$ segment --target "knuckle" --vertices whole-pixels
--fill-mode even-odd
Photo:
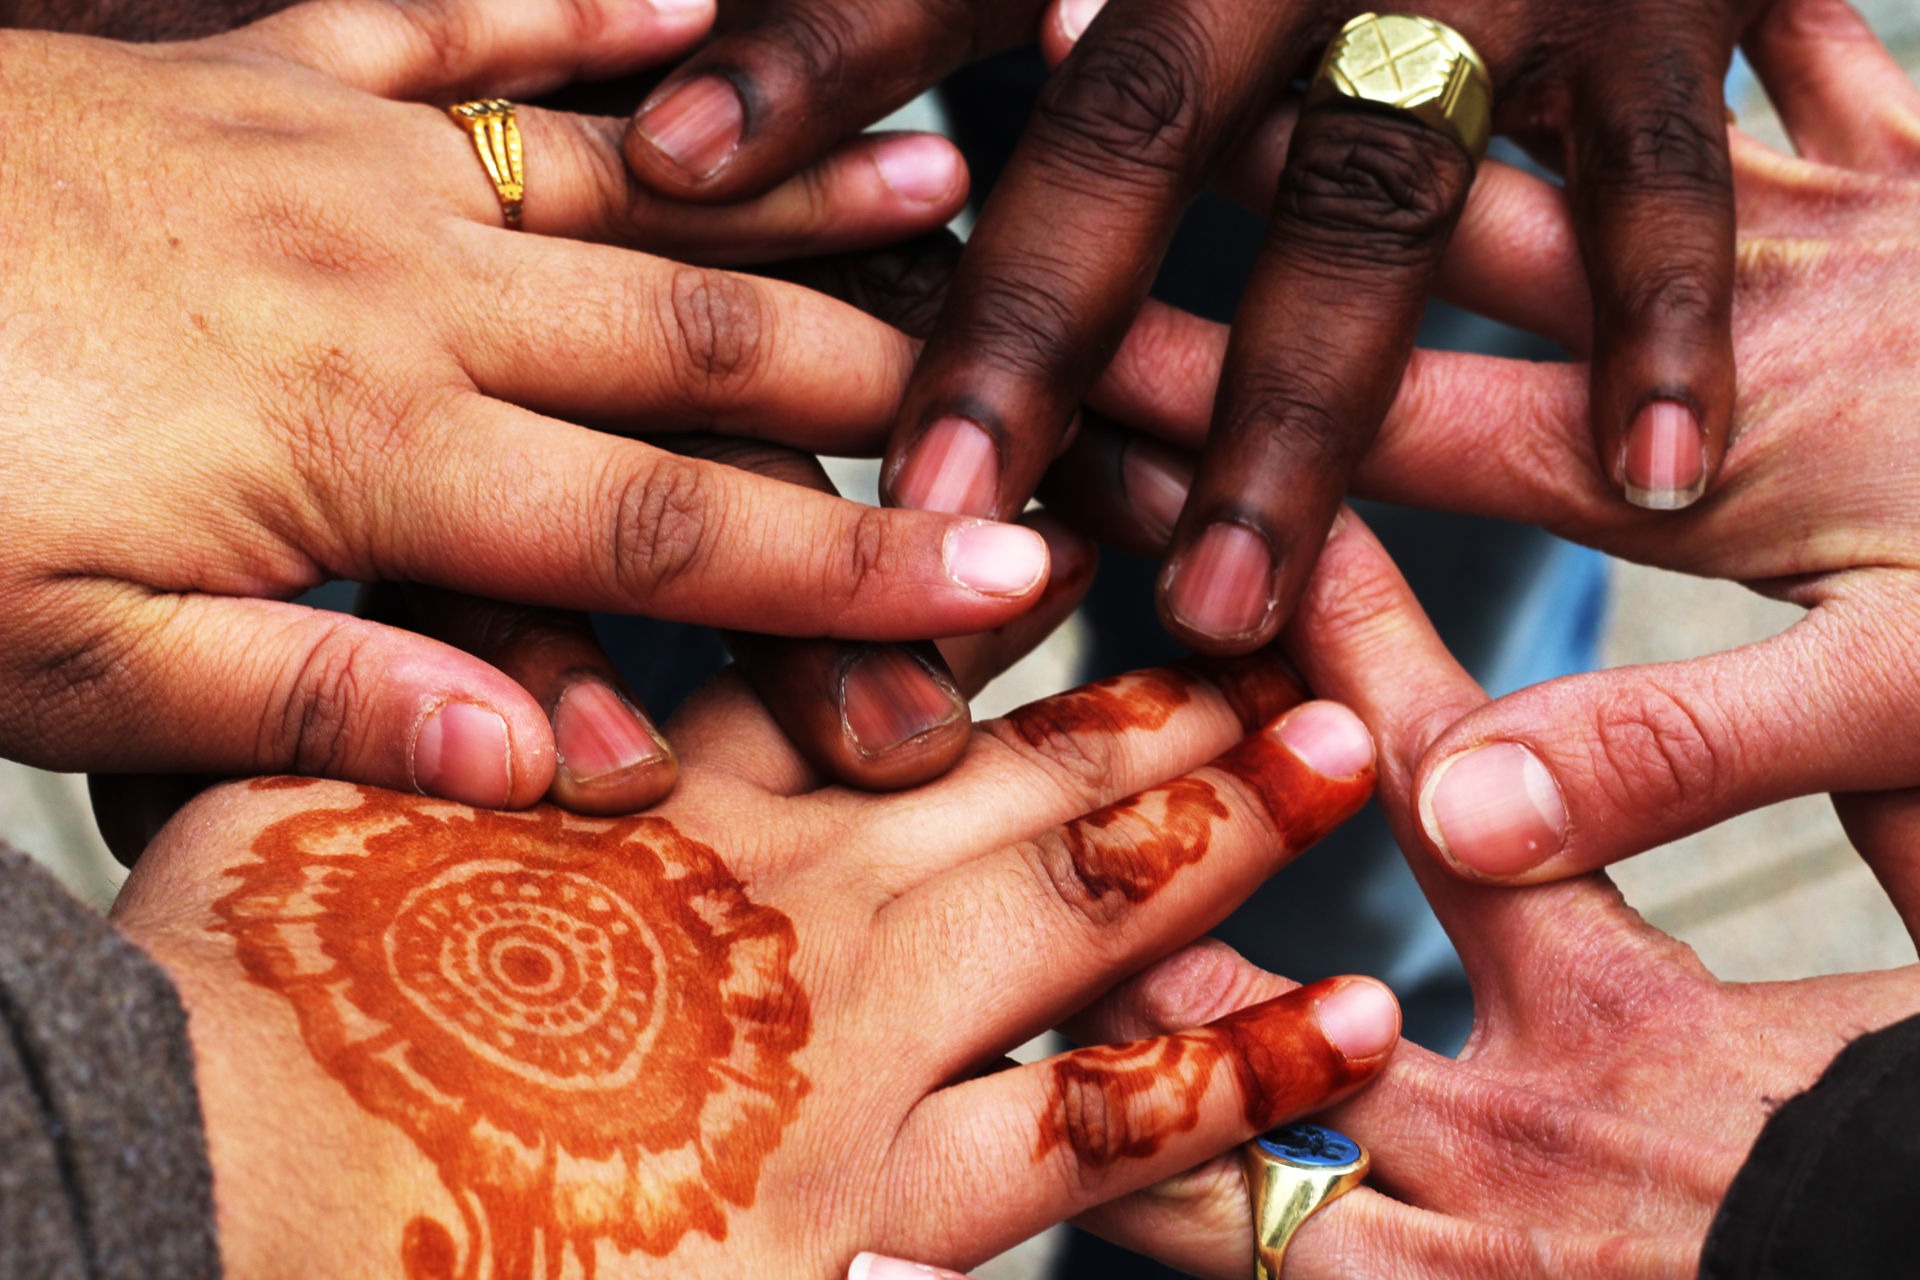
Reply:
[[[751,387],[761,368],[769,329],[766,300],[757,286],[740,276],[718,270],[683,265],[676,269],[670,283],[664,320],[666,349],[676,352],[685,397],[691,406],[733,400]]]
[[[1205,130],[1202,96],[1207,60],[1188,25],[1176,17],[1155,15],[1150,9],[1137,14],[1130,28],[1098,41],[1081,43],[1064,74],[1052,78],[1036,109],[1035,124],[1048,146],[1040,153],[1068,170],[1067,179],[1080,183],[1090,168],[1105,181],[1133,182],[1156,188],[1170,181],[1186,186],[1199,182],[1208,158],[1200,153]]]
[[[1658,318],[1668,324],[1705,325],[1727,316],[1731,292],[1719,284],[1719,273],[1703,263],[1694,262],[1669,250],[1665,256],[1647,263],[1621,283],[1615,305],[1631,317]]]
[[[1595,711],[1593,747],[1595,773],[1611,804],[1623,812],[1644,814],[1650,806],[1698,804],[1717,791],[1729,762],[1722,760],[1723,738],[1707,715],[1680,695],[1650,683],[1641,688],[1605,699]]]
[[[851,609],[860,602],[885,597],[894,518],[881,508],[861,508],[853,520],[845,538],[844,559],[829,557],[819,598],[839,602],[842,609]]]
[[[1317,369],[1303,357],[1283,364],[1264,364],[1242,370],[1233,387],[1232,430],[1236,433],[1253,432],[1264,448],[1277,451],[1288,461],[1310,474],[1344,471],[1356,462],[1365,442],[1327,407],[1331,392],[1339,383],[1333,370]]]
[[[1718,77],[1709,77],[1685,55],[1675,50],[1649,60],[1635,94],[1600,94],[1591,102],[1596,122],[1586,133],[1588,166],[1599,180],[1632,182],[1636,187],[1697,195],[1704,188],[1725,188],[1730,182],[1731,165],[1722,121]]]
[[[1289,243],[1310,254],[1335,253],[1343,267],[1361,260],[1376,276],[1382,267],[1422,265],[1433,259],[1450,235],[1470,183],[1468,158],[1451,141],[1419,124],[1364,110],[1330,110],[1308,114],[1292,149],[1276,203],[1276,214]]]
[[[708,469],[698,462],[661,454],[649,466],[621,479],[612,508],[616,525],[612,535],[614,590],[620,597],[639,603],[670,590],[702,559],[716,519]]]
[[[294,657],[277,682],[278,691],[263,722],[255,751],[255,767],[314,775],[334,775],[343,772],[351,760],[355,718],[364,701],[359,675],[366,631],[344,620],[330,626]]]
[[[958,312],[962,318],[952,346],[968,352],[1015,377],[1037,381],[1052,380],[1086,358],[1081,349],[1085,325],[1073,302],[1083,291],[1079,281],[1085,265],[1066,260],[1039,246],[1025,246],[1008,252],[976,276],[954,285]]]
[[[1116,729],[1096,724],[1083,729],[1070,728],[1025,716],[1018,724],[1006,719],[993,721],[983,730],[1012,751],[1021,761],[1038,771],[1067,802],[1091,808],[1104,800],[1124,759]]]
[[[1129,904],[1125,896],[1116,890],[1108,878],[1089,875],[1084,839],[1070,828],[1057,828],[1022,844],[1021,852],[1031,868],[1032,875],[1050,901],[1057,903],[1071,916],[1100,931],[1111,929],[1126,916]]]

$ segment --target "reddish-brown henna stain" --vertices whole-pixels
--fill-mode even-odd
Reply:
[[[1054,740],[1071,735],[1089,733],[1115,733],[1129,729],[1157,729],[1165,725],[1175,711],[1191,702],[1192,678],[1172,668],[1160,668],[1113,677],[1021,707],[1007,715],[1008,724],[1031,746],[1041,747]]]
[[[1376,771],[1371,766],[1351,779],[1330,779],[1316,772],[1271,734],[1263,733],[1248,738],[1213,762],[1213,767],[1236,778],[1252,792],[1282,836],[1289,851],[1297,853],[1317,842],[1363,806],[1372,791]]]
[[[692,1230],[724,1239],[727,1207],[751,1205],[760,1172],[809,1087],[790,1060],[809,1038],[809,1001],[790,974],[795,935],[785,915],[751,902],[717,855],[657,817],[593,823],[550,810],[492,814],[366,789],[358,807],[302,812],[265,829],[215,910],[250,979],[291,1001],[309,1051],[365,1111],[399,1126],[432,1161],[460,1209],[459,1235],[426,1216],[411,1221],[399,1246],[408,1280],[528,1280],[559,1275],[570,1251],[591,1278],[599,1242],[662,1256]]]
[[[1252,734],[1307,699],[1305,686],[1287,664],[1270,650],[1260,650],[1250,654],[1223,658],[1194,655],[1179,663],[1182,669],[1214,686],[1237,716],[1245,733]]]
[[[248,783],[249,790],[260,792],[270,792],[303,789],[317,784],[318,779],[293,776],[281,776],[254,779]]]
[[[1065,825],[1062,833],[1078,884],[1094,902],[1115,893],[1130,903],[1146,902],[1166,886],[1179,871],[1202,860],[1208,852],[1213,824],[1231,817],[1214,786],[1198,778],[1182,778],[1150,789]]]
[[[1224,1017],[1200,1029],[1119,1045],[1094,1047],[1062,1056],[1051,1065],[1050,1098],[1033,1156],[1036,1163],[1067,1146],[1083,1169],[1096,1172],[1120,1160],[1156,1155],[1170,1137],[1196,1129],[1206,1092],[1221,1061],[1230,1064],[1243,1107],[1247,1132],[1257,1132],[1324,1105],[1370,1075],[1373,1062],[1350,1062],[1325,1040],[1312,1007],[1338,983],[1337,979],[1318,983]]]

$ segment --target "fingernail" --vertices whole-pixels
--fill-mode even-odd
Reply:
[[[553,729],[560,766],[577,782],[587,785],[639,767],[668,759],[668,751],[613,688],[596,678],[580,679],[563,694],[553,713]]]
[[[844,726],[863,756],[876,757],[957,719],[966,711],[956,692],[946,687],[908,653],[894,646],[867,649],[848,668],[842,682],[841,701]]]
[[[950,575],[963,586],[980,593],[995,596],[1022,596],[1041,582],[1049,569],[1046,542],[1037,534],[1020,526],[983,523],[958,526],[947,534],[944,549],[945,564]]]
[[[1136,440],[1127,445],[1121,460],[1122,483],[1125,496],[1149,533],[1162,542],[1169,539],[1184,507],[1193,478],[1192,466],[1170,452],[1143,440]]]
[[[705,76],[686,83],[648,108],[638,118],[635,125],[642,136],[676,166],[695,179],[705,179],[719,170],[738,148],[744,125],[744,109],[735,88],[721,76]]]
[[[1105,6],[1106,0],[1062,0],[1058,12],[1061,29],[1069,40],[1077,41],[1098,14]]]
[[[1356,714],[1338,703],[1314,702],[1298,708],[1277,726],[1276,735],[1291,751],[1316,772],[1334,779],[1351,778],[1365,771],[1374,762],[1374,746],[1370,733]]]
[[[953,514],[993,517],[997,506],[998,458],[993,439],[983,428],[963,418],[951,417],[937,421],[913,448],[894,485],[896,499],[902,507]]]
[[[715,7],[715,0],[648,0],[649,7],[659,16],[679,21],[683,21],[692,17],[711,14]]]
[[[1705,479],[1704,439],[1698,419],[1686,405],[1671,401],[1655,401],[1643,407],[1630,429],[1623,460],[1624,491],[1628,502],[1650,510],[1677,510],[1691,505],[1702,495]]]
[[[1179,567],[1168,595],[1168,608],[1178,622],[1194,632],[1224,640],[1257,631],[1272,609],[1273,561],[1267,542],[1253,531],[1239,525],[1220,523],[1207,528]]]
[[[511,789],[510,739],[506,721],[498,713],[470,703],[448,702],[429,714],[416,731],[412,761],[414,786],[424,794],[485,808],[497,808],[507,804]]]
[[[956,189],[959,170],[958,158],[951,145],[942,139],[931,135],[919,134],[885,141],[878,146],[873,155],[875,166],[884,184],[904,199],[931,204],[946,200]]]
[[[1391,1049],[1399,1038],[1400,1020],[1397,1004],[1386,988],[1373,981],[1357,980],[1340,984],[1315,1005],[1315,1017],[1325,1037],[1350,1061],[1373,1058]]]
[[[1518,743],[1496,743],[1464,753],[1443,764],[1422,800],[1422,822],[1430,838],[1452,859],[1467,868],[1491,876],[1510,876],[1532,869],[1560,850],[1565,838],[1567,823],[1565,805],[1553,776],[1532,752]]]
[[[870,1253],[860,1253],[849,1267],[848,1280],[968,1280],[965,1276],[956,1272]]]

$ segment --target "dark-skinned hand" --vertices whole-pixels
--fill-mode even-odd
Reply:
[[[1205,185],[1221,177],[1340,25],[1366,7],[1353,0],[1228,5],[1217,0],[975,0],[971,1],[722,0],[715,38],[651,94],[626,139],[629,164],[656,192],[724,201],[761,189],[968,61],[1036,38],[1060,65],[980,222],[894,430],[883,492],[899,506],[1005,516],[1019,512],[1136,315],[1181,213]],[[1496,125],[1566,171],[1593,302],[1592,423],[1603,470],[1630,499],[1651,507],[1682,507],[1699,496],[1718,467],[1732,408],[1733,220],[1721,85],[1736,41],[1761,0],[1428,0],[1419,11],[1452,24],[1482,52],[1495,78]],[[1395,114],[1338,105],[1301,120],[1283,175],[1255,198],[1272,216],[1267,246],[1248,286],[1212,415],[1215,430],[1194,495],[1177,521],[1160,613],[1179,639],[1209,652],[1242,652],[1271,640],[1298,595],[1350,473],[1386,414],[1472,175],[1472,163],[1450,139]]]

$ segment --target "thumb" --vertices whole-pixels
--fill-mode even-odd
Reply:
[[[144,598],[122,617],[110,642],[117,660],[90,679],[71,681],[48,702],[47,720],[62,726],[35,761],[54,768],[236,775],[295,773],[413,791],[483,807],[525,806],[538,801],[553,780],[555,753],[550,725],[538,704],[510,678],[476,658],[437,641],[364,620],[279,602],[202,596]]]
[[[1555,680],[1500,699],[1455,723],[1426,751],[1415,774],[1422,837],[1447,864],[1470,878],[1507,883],[1538,882],[1580,874],[1776,801],[1821,791],[1887,790],[1920,780],[1920,746],[1906,729],[1918,708],[1910,678],[1920,646],[1891,592],[1863,582],[1851,594],[1825,601],[1796,626],[1766,642],[1690,661],[1628,668]]]

